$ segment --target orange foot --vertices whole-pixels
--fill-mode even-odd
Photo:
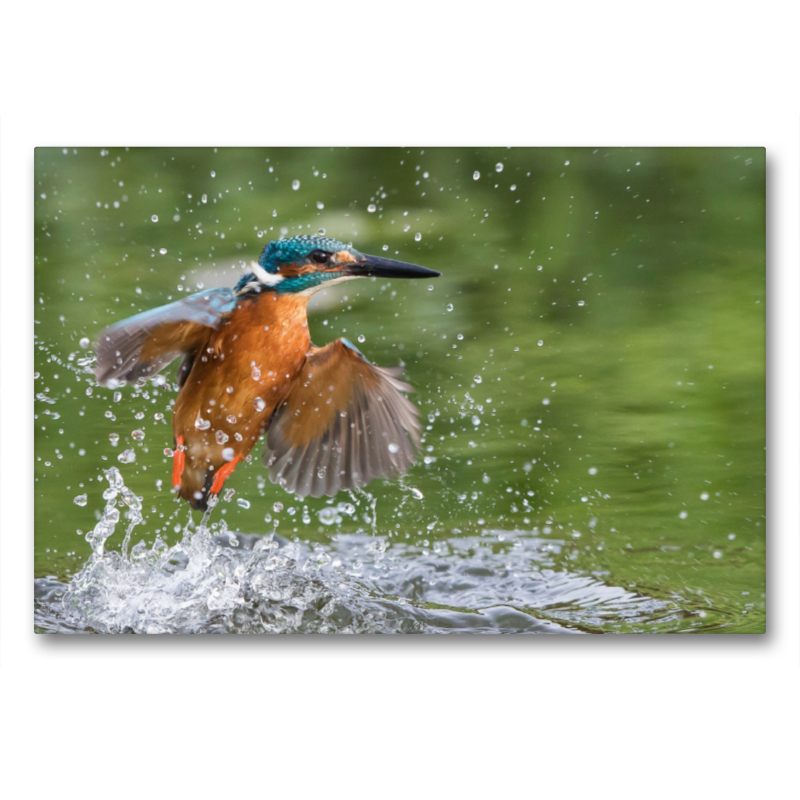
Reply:
[[[225,481],[234,471],[237,463],[241,460],[241,456],[235,456],[233,460],[225,464],[217,471],[211,487],[210,492],[217,495],[222,489]]]
[[[176,447],[173,456],[174,461],[173,466],[173,474],[172,478],[173,484],[173,488],[179,488],[181,485],[181,479],[185,466],[185,460],[184,437],[179,434],[176,438]]]

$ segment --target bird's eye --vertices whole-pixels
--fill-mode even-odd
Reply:
[[[330,258],[330,254],[326,252],[319,250],[313,250],[310,255],[310,259],[314,262],[318,264],[323,265],[328,263]]]

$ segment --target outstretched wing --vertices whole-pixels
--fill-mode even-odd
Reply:
[[[157,373],[179,355],[192,352],[204,339],[210,328],[217,328],[225,316],[235,308],[237,299],[231,288],[218,288],[203,291],[167,305],[138,314],[113,325],[102,332],[95,344],[97,359],[95,374],[99,383],[105,385],[111,380],[132,383],[142,377],[148,377]]]
[[[411,386],[397,379],[402,372],[401,368],[383,368],[370,364],[349,341],[341,339],[319,349],[314,348],[283,404],[277,409],[268,426],[263,462],[269,470],[271,480],[298,496],[334,496],[339,490],[359,488],[376,478],[386,478],[405,473],[411,467],[419,440],[418,410],[402,393],[411,391]]]

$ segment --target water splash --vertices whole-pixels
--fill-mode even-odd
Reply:
[[[685,614],[676,604],[605,584],[593,576],[572,574],[556,568],[555,559],[564,543],[516,531],[485,531],[483,536],[460,536],[428,546],[394,542],[367,534],[338,535],[328,544],[293,543],[275,534],[261,535],[231,532],[223,521],[210,524],[211,508],[197,527],[186,525],[180,542],[170,547],[158,534],[151,546],[140,540],[128,551],[135,528],[144,524],[141,499],[126,487],[118,469],[106,469],[105,508],[95,528],[85,536],[93,551],[83,568],[67,584],[48,577],[35,582],[37,630],[44,632],[139,633],[383,633],[486,632],[571,633],[608,630],[657,620],[659,624],[675,623]],[[124,516],[127,522],[120,552],[105,547]],[[706,617],[694,623],[706,627],[714,622]]]

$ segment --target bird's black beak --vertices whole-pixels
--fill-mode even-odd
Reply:
[[[376,256],[366,255],[357,261],[347,265],[345,269],[347,274],[369,277],[394,278],[432,278],[440,276],[440,272],[420,266]]]

